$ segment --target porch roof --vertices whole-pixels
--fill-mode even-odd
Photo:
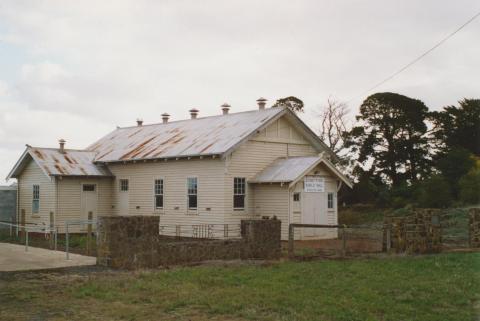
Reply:
[[[346,177],[327,159],[323,157],[323,153],[318,156],[298,157],[281,158],[276,160],[269,166],[248,182],[253,183],[295,183],[302,178],[310,171],[318,165],[322,163],[338,178],[351,188],[353,183]]]

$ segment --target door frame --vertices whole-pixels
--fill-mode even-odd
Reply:
[[[82,181],[80,184],[80,191],[81,195],[80,200],[80,210],[81,220],[88,220],[88,212],[84,218],[84,195],[83,186],[86,185],[95,185],[95,199],[96,203],[95,210],[92,216],[92,219],[98,217],[98,208],[99,194],[98,189],[99,185],[97,181],[91,182],[86,182]]]
[[[117,215],[122,216],[121,209],[121,197],[126,194],[127,199],[127,203],[126,214],[123,215],[127,216],[130,215],[130,198],[129,198],[131,187],[132,180],[131,180],[130,176],[120,176],[122,177],[117,177],[116,183],[114,188],[117,190],[115,192],[117,196],[116,207],[116,209]],[[121,191],[121,180],[128,180],[128,190],[126,191]]]

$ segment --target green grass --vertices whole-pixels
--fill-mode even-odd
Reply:
[[[7,282],[0,287],[0,298],[2,305],[0,319],[22,320],[47,313],[54,320],[204,320],[317,320],[443,320],[472,320],[476,314],[474,307],[480,300],[480,253],[456,253],[439,255],[408,257],[394,257],[379,259],[336,261],[288,262],[265,266],[214,267],[206,266],[131,273],[114,273],[83,277],[59,277],[43,281],[36,278],[30,282],[20,280]]]
[[[386,209],[377,208],[373,206],[365,205],[357,205],[350,207],[339,207],[338,214],[339,224],[354,225],[365,225],[382,223]]]
[[[469,231],[469,214],[468,209],[460,208],[456,208],[454,209],[449,209],[445,211],[444,215],[442,215],[442,235],[444,243],[453,243],[462,244],[466,246],[468,245]]]

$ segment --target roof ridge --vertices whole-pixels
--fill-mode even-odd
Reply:
[[[285,108],[286,107],[272,107],[270,108],[264,109],[262,110],[258,109],[252,110],[242,111],[234,113],[230,113],[226,115],[221,114],[219,115],[214,115],[202,117],[199,117],[195,119],[182,119],[173,121],[169,121],[166,123],[158,122],[160,123],[145,124],[140,126],[136,125],[115,128],[118,130],[119,129],[127,129],[143,127],[152,126],[164,125],[168,125],[174,123],[184,122],[191,121],[195,121],[214,118],[219,117],[228,117],[241,114],[259,112],[264,112],[269,111],[273,109],[277,109],[281,110]]]
[[[32,146],[28,146],[27,149],[40,149],[55,150],[59,150],[59,148],[51,147],[44,147]],[[72,151],[83,152],[87,152],[94,153],[94,152],[89,150],[83,149],[63,149],[66,151]]]

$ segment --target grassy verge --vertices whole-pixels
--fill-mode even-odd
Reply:
[[[383,222],[384,215],[385,209],[377,208],[373,206],[365,205],[355,205],[357,206],[345,207],[339,207],[338,214],[339,224],[354,225],[363,225],[378,224]]]
[[[480,300],[480,253],[458,253],[440,255],[361,260],[304,262],[300,263],[287,262],[266,266],[250,266],[222,267],[206,266],[131,273],[123,272],[88,275],[48,275],[27,277],[21,274],[4,278],[0,285],[1,320],[26,320],[42,318],[50,320],[290,320],[445,320],[473,320],[475,315],[474,307]]]

